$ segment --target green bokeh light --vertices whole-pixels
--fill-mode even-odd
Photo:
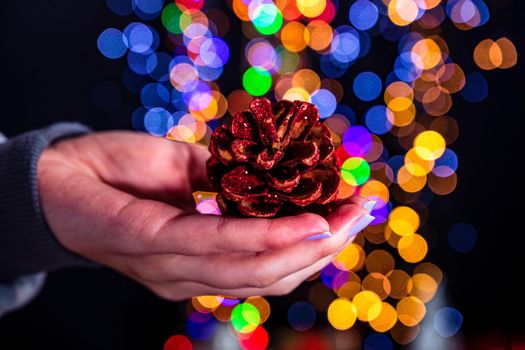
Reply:
[[[272,78],[270,73],[266,69],[259,67],[255,66],[250,68],[243,74],[243,85],[245,89],[250,95],[255,96],[261,96],[268,92],[272,84]]]
[[[258,310],[255,306],[248,303],[240,303],[232,310],[231,317],[231,324],[235,330],[241,333],[250,333],[254,331],[259,325],[261,321],[260,314]]]
[[[254,26],[261,34],[266,35],[271,35],[277,32],[281,27],[283,23],[283,18],[281,13],[278,8],[274,6],[261,6],[262,8],[261,13],[253,21]]]
[[[370,167],[368,163],[362,158],[356,157],[352,157],[343,162],[342,168],[341,175],[344,181],[350,185],[355,186],[359,186],[365,183],[369,179],[370,175]]]
[[[175,3],[169,4],[163,9],[161,18],[163,24],[169,32],[176,34],[181,34],[182,32],[180,21],[182,13],[179,7]]]

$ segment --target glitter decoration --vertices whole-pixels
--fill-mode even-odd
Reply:
[[[321,124],[329,128],[342,179],[337,190],[337,200],[359,195],[378,202],[370,214],[376,217],[335,259],[310,280],[307,294],[300,294],[288,308],[289,329],[306,336],[314,330],[319,322],[326,322],[370,349],[392,349],[394,342],[402,346],[411,343],[420,333],[420,324],[427,312],[425,304],[434,299],[444,274],[438,266],[429,262],[430,206],[434,198],[452,193],[458,185],[458,170],[462,161],[453,144],[461,135],[453,106],[458,103],[482,103],[489,95],[490,74],[514,68],[518,61],[518,52],[511,34],[489,33],[490,11],[484,0],[359,0],[348,2],[328,0],[231,0],[227,10],[216,8],[202,0],[180,0],[165,2],[158,0],[106,0],[108,7],[115,15],[129,16],[123,27],[103,29],[96,41],[100,54],[111,60],[122,59],[128,65],[122,74],[123,87],[136,96],[137,106],[130,117],[134,129],[176,141],[209,145],[212,133],[248,107],[254,96],[276,101],[287,99],[316,104]],[[272,303],[260,296],[242,300],[224,296],[196,296],[188,302],[187,334],[192,340],[209,339],[219,322],[228,324],[229,333],[243,349],[267,349],[273,336],[263,325],[271,314]],[[455,308],[445,307],[430,315],[434,329],[441,337],[451,337],[459,331],[464,318]],[[477,232],[471,224],[457,223],[448,232],[448,245],[459,254],[475,250]],[[123,96],[117,85],[104,83],[93,87],[92,98],[99,108],[109,111],[119,108]],[[196,210],[204,214],[221,215],[215,193],[195,192]],[[379,67],[368,64],[369,54],[388,46],[396,56]],[[192,342],[184,336],[178,335],[167,340],[165,350],[192,349]],[[447,35],[461,36],[467,43],[464,56],[448,48]],[[482,27],[487,35],[471,43],[464,32]],[[239,79],[231,91],[221,91],[221,79],[231,79]],[[323,348],[320,340],[313,336],[307,339],[310,345]],[[229,61],[240,54],[240,64],[236,67]],[[229,52],[240,46],[229,41],[240,40],[241,52]],[[112,96],[111,103],[103,100],[105,95]],[[233,34],[229,28],[240,28]]]

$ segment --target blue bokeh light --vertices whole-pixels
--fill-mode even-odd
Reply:
[[[308,330],[314,326],[316,319],[316,312],[312,305],[306,302],[300,301],[291,305],[288,311],[288,321],[293,328],[298,331],[303,332]]]
[[[110,59],[117,59],[122,57],[126,54],[127,50],[127,40],[121,31],[117,29],[113,28],[108,28],[101,33],[98,38],[97,43],[98,48],[101,53],[106,57]]]
[[[133,11],[131,0],[107,0],[106,2],[111,11],[118,15],[123,16],[130,15]]]
[[[145,114],[144,119],[144,126],[147,131],[152,135],[162,137],[166,135],[169,130],[173,127],[174,123],[172,115],[165,109],[160,107],[156,107],[151,109]]]
[[[462,253],[466,253],[472,250],[476,243],[478,234],[475,227],[467,223],[457,223],[451,227],[448,233],[448,239],[449,243],[453,249],[457,251]]]
[[[445,307],[440,309],[434,314],[433,319],[433,326],[437,333],[441,336],[446,338],[450,337],[454,335],[458,332],[461,327],[463,321],[463,317],[461,313],[457,310],[451,307]]]
[[[441,157],[436,160],[434,166],[432,170],[433,174],[439,177],[446,177],[450,176],[454,174],[458,167],[458,158],[456,154],[451,150],[447,148]]]
[[[393,348],[393,344],[389,337],[384,334],[380,333],[373,333],[368,335],[364,341],[363,348],[365,350],[392,350]]]
[[[330,117],[334,112],[337,106],[337,102],[335,97],[332,92],[326,89],[320,89],[312,94],[311,99],[312,103],[316,105],[318,109],[320,114],[320,118],[323,119]]]
[[[368,0],[356,0],[350,8],[349,13],[349,17],[350,21],[357,29],[362,30],[367,30],[373,27],[376,23],[378,19],[379,14],[378,9],[375,4]]]
[[[392,129],[393,125],[388,118],[387,114],[387,110],[386,106],[379,105],[371,107],[366,113],[365,118],[365,123],[368,129],[373,133],[379,135],[385,134]]]
[[[167,107],[170,101],[170,93],[166,87],[159,83],[149,83],[143,87],[140,96],[141,101],[144,107],[148,108],[161,107]]]
[[[378,75],[372,72],[361,72],[355,79],[353,85],[353,89],[355,94],[360,100],[365,101],[371,101],[375,99],[380,95],[382,88],[382,82]]]
[[[478,72],[474,72],[466,75],[465,79],[466,81],[465,85],[461,92],[462,97],[468,102],[475,103],[483,101],[488,95],[488,84],[486,80],[482,74]]]
[[[151,50],[154,43],[154,35],[151,29],[146,25],[142,23],[138,22],[133,22],[127,26],[124,30],[124,36],[126,37],[129,49],[133,52],[138,53],[146,53]]]

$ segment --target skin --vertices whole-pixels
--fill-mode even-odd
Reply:
[[[38,185],[43,212],[52,231],[65,248],[115,270],[142,284],[161,297],[170,300],[182,300],[192,296],[220,294],[236,297],[245,297],[253,295],[286,295],[306,279],[324,267],[351,242],[347,234],[355,221],[368,212],[361,206],[365,200],[358,197],[343,202],[336,212],[326,218],[311,213],[277,219],[235,218],[200,214],[196,212],[192,191],[211,190],[206,179],[205,161],[210,155],[204,146],[180,143],[133,132],[101,132],[57,142],[44,151],[38,164]],[[333,235],[329,238],[305,242],[308,236],[328,231]]]

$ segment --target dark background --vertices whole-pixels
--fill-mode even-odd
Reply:
[[[446,21],[443,32],[453,58],[467,73],[478,70],[472,59],[472,52],[478,42],[486,38],[510,37],[518,49],[518,65],[512,69],[483,72],[489,84],[489,97],[481,103],[472,104],[455,95],[451,114],[459,122],[460,136],[452,147],[460,159],[458,188],[451,195],[435,198],[430,208],[430,218],[424,230],[431,233],[429,259],[445,271],[450,301],[465,317],[462,329],[470,348],[482,348],[480,340],[492,339],[503,348],[510,348],[510,336],[522,334],[525,329],[523,301],[524,252],[519,245],[519,238],[524,232],[519,210],[523,208],[523,197],[519,191],[523,184],[523,162],[522,121],[525,116],[523,53],[523,3],[518,0],[512,2],[495,0],[489,3],[492,18],[485,26],[467,32],[459,31]],[[130,114],[140,103],[138,96],[127,91],[121,81],[121,74],[126,65],[125,60],[110,61],[97,52],[96,41],[99,33],[107,27],[123,28],[133,19],[119,17],[111,12],[103,1],[5,1],[1,1],[1,102],[0,131],[9,136],[64,120],[78,120],[96,129],[131,129]],[[184,332],[184,304],[170,303],[160,300],[138,285],[108,270],[71,269],[50,274],[41,295],[26,308],[0,319],[0,349],[161,349],[164,342],[171,335]],[[391,68],[396,52],[395,45],[377,37],[373,39],[372,53],[345,74],[343,81],[351,82],[356,74],[365,67],[385,76]],[[447,229],[456,222],[469,222],[478,229],[478,241],[472,252],[463,255],[450,249],[446,237]],[[218,82],[224,94],[241,87],[240,46],[235,34],[240,32],[239,23],[232,20],[227,42],[231,43],[232,56],[225,69],[230,79]],[[286,324],[286,298],[273,303],[269,327]],[[93,88],[111,85],[110,103],[101,110],[93,100]],[[366,108],[347,92],[344,100],[361,116]],[[341,13],[346,16],[346,6]]]

